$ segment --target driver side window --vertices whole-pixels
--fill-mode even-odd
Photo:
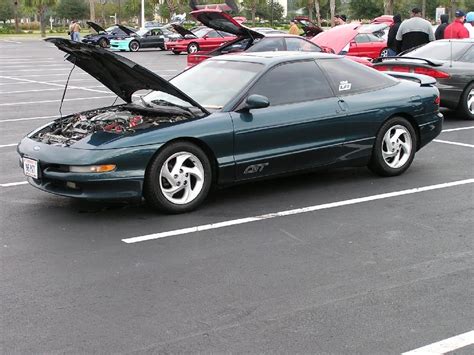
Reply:
[[[287,63],[279,65],[268,72],[259,80],[249,92],[249,95],[256,94],[266,96],[269,100],[271,106],[301,102],[314,100],[333,96],[330,86],[321,70],[314,61],[299,61],[297,62]]]

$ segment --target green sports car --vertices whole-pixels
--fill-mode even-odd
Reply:
[[[319,53],[289,52],[269,52],[219,56],[208,60],[167,81],[130,60],[100,48],[63,39],[47,39],[68,54],[67,59],[99,80],[127,103],[95,109],[59,118],[31,132],[18,145],[21,166],[31,185],[48,192],[66,196],[91,199],[146,199],[150,205],[168,213],[191,211],[204,201],[212,185],[222,185],[330,166],[367,166],[376,173],[385,176],[399,175],[409,167],[417,151],[436,137],[442,129],[443,116],[439,112],[439,93],[432,78],[420,75],[398,74],[408,80],[401,80],[338,56]],[[148,94],[134,98],[134,93],[140,90],[149,90]]]

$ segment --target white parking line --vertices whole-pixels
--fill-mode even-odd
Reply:
[[[15,91],[0,91],[0,94],[18,94],[35,92],[54,91],[59,91],[64,90],[64,86],[61,87],[44,89],[23,90]],[[68,90],[83,90],[97,88],[105,88],[105,86],[101,85],[96,85],[98,86],[86,87],[80,87],[68,86]],[[106,93],[108,91],[103,91],[95,90],[97,91]]]
[[[402,353],[402,355],[418,355],[422,354],[426,355],[431,354],[431,355],[438,354],[445,354],[464,347],[474,344],[474,330],[455,336],[451,337],[435,343],[425,346],[419,348],[408,352]]]
[[[442,134],[443,133],[458,131],[474,129],[474,126],[470,126],[466,127],[463,127],[450,129],[442,130]]]
[[[10,144],[0,145],[0,148],[9,147],[15,146],[18,144],[14,143],[12,144]]]
[[[163,238],[194,233],[213,229],[217,229],[275,218],[329,209],[372,201],[407,195],[417,193],[435,190],[474,183],[474,178],[451,182],[410,189],[358,198],[312,206],[262,215],[231,220],[170,231],[129,238],[122,239],[122,241],[128,244]]]
[[[26,181],[20,181],[22,182],[18,182],[8,183],[0,184],[0,187],[11,187],[15,186],[28,184],[28,182]]]
[[[54,119],[60,117],[57,115],[53,116],[41,116],[24,118],[8,119],[0,120],[0,123],[12,122],[21,121],[25,121],[43,119]]]
[[[38,81],[29,79],[17,78],[9,76],[0,76],[0,78],[5,78],[7,79],[20,81],[37,84],[41,84],[51,86],[58,87],[62,89],[64,89],[64,84],[60,84],[52,83],[44,81]],[[80,89],[86,91],[102,93],[109,93],[110,91],[99,90],[95,89],[91,89],[83,87],[78,86],[74,86],[70,85],[72,86],[68,86],[68,88],[75,89]]]
[[[58,102],[62,101],[60,99],[55,99],[57,100],[50,100],[34,101],[22,102],[8,103],[4,103],[0,104],[0,106],[12,106],[23,105],[36,104],[49,103]],[[86,97],[78,98],[64,99],[63,101],[65,102],[72,101],[91,100],[95,99],[112,98],[116,96],[110,95],[107,96]]]
[[[436,139],[435,139],[432,141],[439,143],[441,143],[453,145],[465,147],[474,148],[474,145],[463,143],[448,141]]]

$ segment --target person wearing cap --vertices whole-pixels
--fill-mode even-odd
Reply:
[[[401,42],[401,46],[400,50],[403,51],[410,49],[435,40],[435,38],[432,27],[430,22],[426,20],[421,17],[421,10],[417,8],[412,9],[411,18],[404,21],[402,23],[397,31],[396,40]]]
[[[289,34],[294,35],[299,35],[300,33],[300,31],[295,21],[290,21],[290,23]]]
[[[455,15],[455,19],[451,24],[447,26],[445,30],[444,37],[446,39],[460,39],[469,38],[469,32],[465,26],[464,27],[465,13],[461,10],[456,10]]]
[[[444,33],[446,28],[449,24],[449,16],[445,14],[442,14],[440,17],[440,24],[437,28],[435,32],[435,36],[436,40],[444,39]]]
[[[474,11],[471,11],[466,14],[466,23],[463,25],[468,29],[470,36],[468,37],[473,38],[474,38]]]

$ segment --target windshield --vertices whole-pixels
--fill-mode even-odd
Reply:
[[[192,31],[196,37],[200,38],[207,34],[209,31],[209,29],[207,28],[199,28],[201,29],[194,30]]]
[[[403,56],[412,57],[417,57],[426,59],[445,60],[451,60],[451,54],[454,61],[461,56],[467,49],[471,44],[467,42],[441,41],[433,41],[428,44],[421,47],[415,49],[409,52],[404,53]]]
[[[257,63],[210,60],[208,60],[186,71],[170,80],[171,83],[202,106],[209,109],[220,109],[238,94],[257,74],[262,69],[262,65]],[[158,91],[153,91],[144,97],[145,102],[151,105],[158,105],[166,101],[175,105],[186,107],[190,107],[190,104],[171,95]]]

